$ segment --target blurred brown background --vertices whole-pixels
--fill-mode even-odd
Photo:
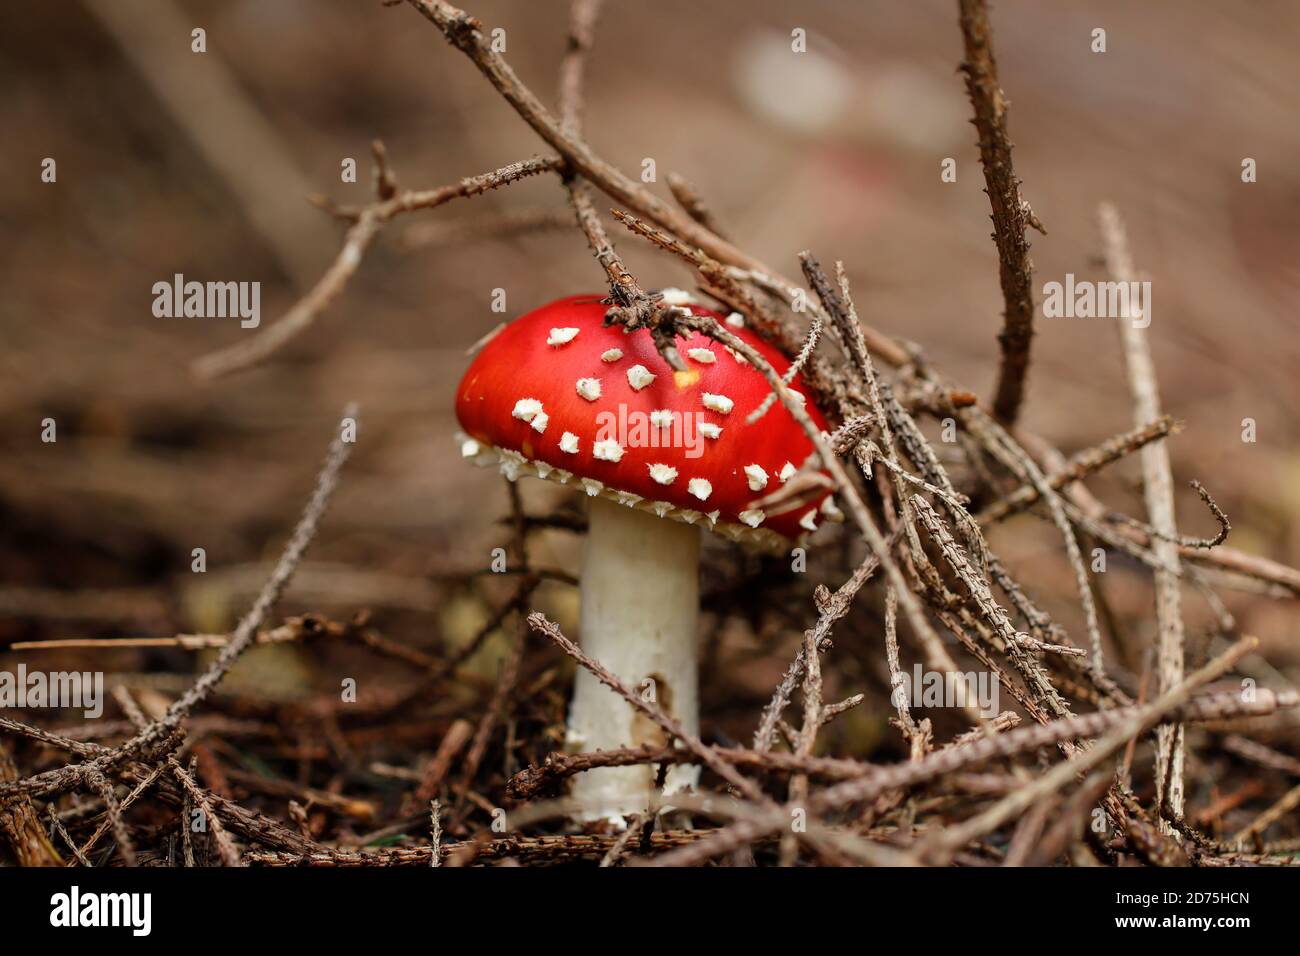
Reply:
[[[502,318],[489,310],[492,289],[505,288],[511,316],[572,291],[600,290],[602,276],[573,228],[482,240],[420,224],[468,224],[507,210],[567,212],[562,192],[548,176],[393,223],[376,244],[343,297],[272,363],[207,384],[191,378],[190,361],[251,334],[232,320],[154,318],[151,286],[162,279],[261,280],[265,329],[332,260],[341,227],[302,200],[311,191],[353,204],[370,198],[369,141],[383,138],[403,187],[434,187],[542,152],[541,144],[460,53],[412,10],[368,0],[230,0],[226,2],[7,4],[0,13],[0,219],[5,233],[0,268],[0,641],[228,628],[293,523],[338,412],[350,398],[363,404],[360,446],[290,604],[344,615],[368,605],[399,639],[436,642],[461,611],[431,580],[441,569],[480,565],[501,537],[502,482],[459,461],[451,399],[468,347]],[[1001,2],[993,10],[995,41],[1023,189],[1050,235],[1032,237],[1037,288],[1072,273],[1098,279],[1095,206],[1111,198],[1126,217],[1136,263],[1154,282],[1152,341],[1166,410],[1188,424],[1171,448],[1185,532],[1214,533],[1185,480],[1203,479],[1233,520],[1233,545],[1294,564],[1300,561],[1297,293],[1300,289],[1300,5],[1287,2]],[[982,178],[961,77],[955,2],[617,2],[607,4],[590,67],[588,131],[593,147],[631,175],[654,158],[662,196],[669,171],[692,180],[738,244],[790,275],[801,248],[846,261],[864,319],[921,345],[934,363],[984,397],[993,383],[1002,306]],[[1132,426],[1116,331],[1107,319],[1040,321],[1025,423],[1069,452]],[[473,1],[468,10],[507,33],[507,56],[521,76],[552,106],[567,3]],[[993,539],[1017,568],[1071,593],[1058,539],[1025,518]],[[1293,667],[1293,605],[1234,596],[1231,607]],[[632,270],[647,288],[690,283],[683,269],[610,226]],[[1141,514],[1133,462],[1096,484],[1114,505]],[[1149,581],[1135,574],[1112,597],[1121,611],[1149,621]],[[572,539],[542,542],[541,560],[568,563]],[[198,585],[189,568],[191,547],[206,547],[209,571]],[[809,53],[790,54],[792,28],[807,29]],[[41,444],[40,421],[58,420],[58,444]],[[358,184],[339,182],[344,157],[358,160]],[[1242,418],[1258,420],[1258,444],[1240,442]],[[42,158],[57,159],[57,184],[39,181]],[[207,54],[190,53],[192,28],[206,29]],[[1241,183],[1242,158],[1257,160],[1259,182]],[[939,181],[943,158],[957,159],[958,182]],[[1106,29],[1107,53],[1090,52],[1091,30]],[[526,486],[530,502],[551,492]]]

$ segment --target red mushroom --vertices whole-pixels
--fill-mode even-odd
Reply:
[[[764,376],[724,345],[695,332],[675,341],[687,369],[675,372],[659,354],[649,332],[605,325],[606,307],[598,296],[574,296],[557,301],[505,325],[478,353],[457,389],[456,413],[465,432],[462,453],[482,464],[497,465],[510,480],[528,474],[581,488],[590,498],[589,528],[581,575],[580,639],[584,650],[636,688],[652,681],[656,699],[692,733],[698,732],[697,642],[699,526],[768,548],[784,548],[810,531],[834,508],[824,494],[790,511],[769,515],[756,506],[802,468],[814,450],[803,430],[779,403],[750,425],[746,420],[771,392]],[[584,670],[578,674],[569,719],[569,746],[589,751],[660,742],[660,731]],[[652,784],[651,767],[588,770],[575,779],[574,794],[597,808],[588,816],[607,817],[643,810]],[[697,315],[713,315],[784,374],[790,362],[747,328],[737,313],[725,319],[689,301],[687,293],[667,289],[664,300]],[[683,765],[668,773],[667,794],[694,784],[698,772]],[[809,403],[807,411],[818,427],[826,428],[820,412]],[[801,382],[796,376],[790,386],[800,395]]]

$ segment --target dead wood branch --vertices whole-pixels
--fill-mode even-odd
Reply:
[[[1148,444],[1140,452],[1146,505],[1154,535],[1150,548],[1164,566],[1155,570],[1157,634],[1158,691],[1165,694],[1182,680],[1184,669],[1184,631],[1178,570],[1180,561],[1169,456],[1163,443]],[[1129,302],[1118,322],[1137,424],[1159,418],[1161,411],[1156,374],[1146,330],[1137,324]],[[1157,805],[1175,821],[1182,820],[1184,803],[1184,731],[1179,724],[1162,728],[1156,758]],[[1123,282],[1137,281],[1124,227],[1116,208],[1104,203],[1099,212],[1107,268],[1114,280]]]
[[[1000,86],[985,0],[958,0],[966,59],[962,65],[979,139],[980,156],[991,206],[995,241],[998,250],[1000,282],[1005,303],[1004,326],[999,338],[1003,352],[993,404],[994,416],[1009,426],[1015,423],[1023,401],[1033,333],[1034,305],[1032,286],[1032,270],[1026,231],[1029,224],[1043,230],[1021,195],[1011,156],[1012,145],[1007,130],[1007,99]]]
[[[228,374],[262,362],[312,325],[320,315],[342,292],[360,265],[367,251],[382,228],[398,215],[418,210],[435,208],[454,199],[478,195],[541,172],[557,170],[560,165],[556,159],[536,157],[482,175],[465,179],[457,184],[426,191],[407,191],[358,209],[334,209],[335,216],[351,222],[338,255],[318,281],[285,315],[251,338],[234,346],[205,356],[195,361],[193,371],[200,378],[209,379]]]

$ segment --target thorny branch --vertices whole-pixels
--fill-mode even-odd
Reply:
[[[113,749],[72,744],[67,748],[90,758],[84,762],[67,765],[0,787],[0,806],[24,797],[46,796],[88,786],[103,799],[122,854],[128,864],[134,859],[132,842],[121,815],[122,811],[106,775],[128,760],[141,760],[146,764],[161,757],[179,775],[183,774],[173,755],[174,738],[187,715],[208,697],[241,655],[253,645],[259,628],[279,599],[313,538],[354,443],[347,437],[349,424],[355,423],[356,407],[347,407],[317,479],[315,490],[271,575],[248,613],[241,619],[227,645],[193,686],[159,717],[142,725],[131,739]],[[133,798],[158,776],[156,769],[148,773]],[[51,742],[63,744],[49,735],[42,735]]]
[[[997,66],[992,47],[991,29],[985,0],[958,0],[966,59],[962,66],[978,132],[981,163],[984,170],[1000,264],[1000,281],[1005,303],[1004,327],[999,337],[1003,354],[992,408],[997,418],[1008,426],[1015,423],[1023,401],[1033,333],[1034,303],[1032,289],[1032,269],[1026,232],[1028,226],[1044,231],[1020,193],[1020,183],[1013,168],[1007,124],[1007,99],[999,83]]]

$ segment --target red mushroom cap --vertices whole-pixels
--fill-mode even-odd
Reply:
[[[675,372],[659,354],[647,329],[626,332],[621,325],[605,326],[606,307],[597,295],[563,298],[506,324],[477,354],[458,387],[456,413],[467,436],[462,452],[485,463],[499,463],[509,478],[525,472],[582,486],[586,491],[665,516],[716,528],[732,537],[772,541],[772,532],[792,539],[816,528],[825,493],[793,510],[768,516],[751,505],[778,490],[813,454],[813,444],[787,410],[777,402],[751,426],[745,420],[772,391],[762,374],[719,342],[694,332],[675,341],[688,370]],[[780,352],[742,325],[738,314],[728,320],[693,303],[681,307],[716,317],[784,374],[790,363]],[[826,430],[825,418],[809,401],[806,411],[819,428]],[[790,387],[804,395],[808,391],[796,375]],[[686,296],[675,290],[665,295],[675,304]]]

